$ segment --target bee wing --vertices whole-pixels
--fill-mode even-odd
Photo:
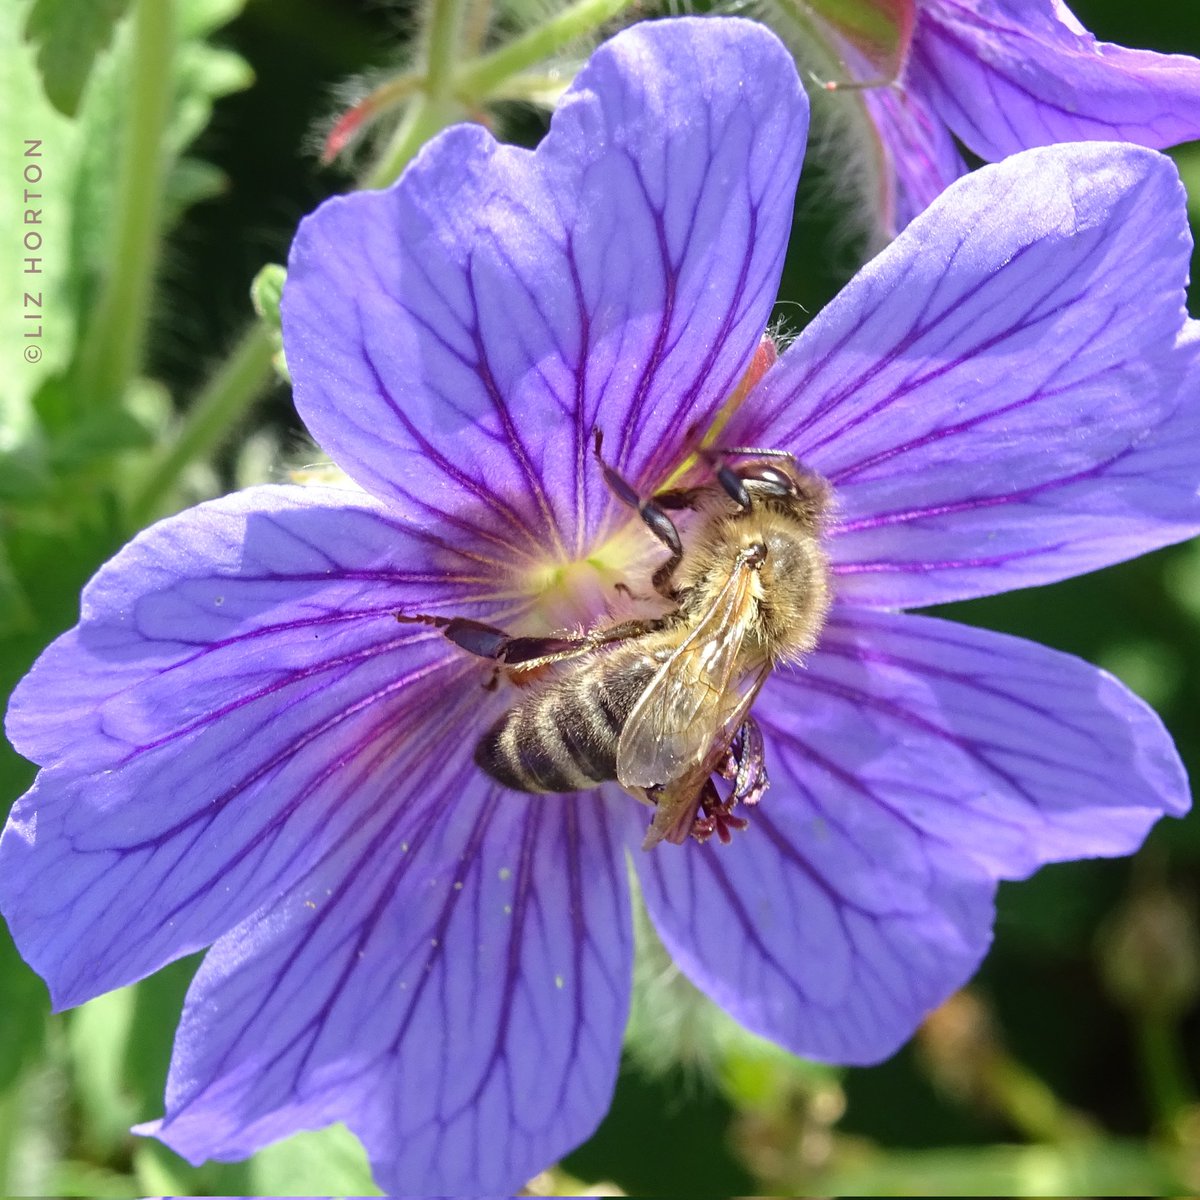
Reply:
[[[634,706],[619,738],[617,750],[617,778],[623,786],[663,785],[675,779],[705,755],[743,697],[731,685],[740,650],[754,612],[751,590],[754,569],[740,561],[704,618],[661,667]]]
[[[655,814],[642,845],[643,850],[650,850],[663,839],[680,845],[690,835],[699,807],[703,788],[715,765],[714,756],[710,754],[669,784],[661,788],[654,797]],[[732,699],[713,743],[723,753],[747,715],[758,693],[770,672],[770,664],[764,664],[743,694],[730,692]]]

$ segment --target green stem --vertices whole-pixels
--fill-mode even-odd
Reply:
[[[78,366],[82,384],[92,404],[110,406],[118,401],[141,365],[158,252],[166,170],[165,135],[173,93],[173,69],[176,40],[173,0],[137,0],[134,7],[133,42],[124,140],[113,215],[116,225],[110,240],[111,254],[98,304],[87,328]]]
[[[424,65],[416,68],[414,73],[423,79],[422,94],[412,101],[404,117],[380,158],[362,181],[362,186],[369,188],[386,187],[396,179],[426,141],[464,115],[461,106],[453,97],[456,61],[460,54],[460,36],[468,0],[432,0],[426,15]]]
[[[433,136],[463,116],[461,108],[451,100],[434,98],[422,93],[411,102],[403,118],[380,158],[363,179],[360,186],[367,188],[383,188],[393,183],[424,144]]]
[[[545,61],[578,38],[592,32],[621,13],[634,0],[578,0],[573,4],[555,14],[543,23],[469,64],[458,72],[455,82],[456,92],[470,103],[482,102],[502,83],[517,74]]]
[[[490,95],[490,100],[519,100],[537,104],[547,107],[553,107],[571,82],[570,77],[564,73],[545,72],[539,73],[531,72],[514,76],[496,86]]]
[[[1060,1145],[1088,1137],[1090,1132],[1085,1122],[1058,1098],[1046,1083],[1013,1058],[1004,1054],[995,1064],[989,1074],[992,1093],[1010,1122],[1032,1141]]]
[[[248,329],[230,356],[196,399],[180,423],[174,437],[151,466],[149,476],[135,494],[128,507],[128,518],[135,529],[161,514],[171,490],[187,465],[217,448],[241,419],[268,382],[274,350],[273,338],[265,325],[257,322]]]
[[[433,99],[443,98],[450,93],[457,58],[460,54],[460,35],[467,5],[466,0],[431,0],[426,26],[425,77],[425,92]]]
[[[1156,1013],[1142,1012],[1135,1017],[1142,1072],[1147,1090],[1158,1120],[1165,1129],[1172,1129],[1180,1114],[1196,1101],[1195,1095],[1183,1064],[1184,1059],[1176,1024],[1171,1017]]]

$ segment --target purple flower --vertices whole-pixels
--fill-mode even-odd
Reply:
[[[72,1006],[210,944],[182,1016],[162,1121],[146,1128],[192,1160],[238,1157],[292,1132],[344,1120],[365,1143],[384,1188],[425,1195],[508,1190],[589,1135],[610,1101],[628,1003],[632,949],[627,851],[658,931],[687,974],[748,1027],[803,1055],[858,1064],[890,1055],[929,1009],[969,978],[989,945],[995,885],[1056,859],[1132,852],[1158,816],[1188,807],[1181,763],[1156,716],[1110,676],[1076,659],[1019,640],[895,610],[1059,580],[1191,535],[1198,530],[1200,333],[1182,308],[1189,247],[1180,182],[1167,159],[1134,146],[1076,145],[1033,151],[960,180],[819,314],[733,414],[725,440],[789,450],[829,482],[833,604],[815,652],[772,675],[755,705],[773,784],[734,843],[640,848],[650,814],[614,784],[576,794],[532,796],[498,787],[472,764],[473,744],[518,693],[477,657],[396,613],[463,616],[525,634],[599,620],[620,579],[637,592],[664,551],[610,491],[590,451],[593,427],[603,429],[608,460],[646,496],[674,472],[748,371],[773,306],[806,130],[807,106],[788,53],[764,28],[735,19],[682,19],[627,29],[593,55],[536,153],[499,145],[480,127],[451,128],[429,145],[395,188],[328,201],[299,229],[283,305],[287,350],[301,416],[335,461],[367,490],[262,486],[206,504],[150,528],[106,565],[84,592],[80,624],[48,648],[11,700],[8,734],[43,769],[0,841],[0,902],[25,957],[48,980],[56,1007]]]
[[[852,78],[871,81],[900,64],[896,87],[875,87],[860,92],[878,136],[881,221],[887,233],[903,227],[967,169],[954,139],[989,163],[1023,149],[1076,140],[1124,141],[1159,149],[1200,138],[1200,61],[1184,55],[1164,55],[1096,41],[1061,0],[860,0],[860,7],[879,10],[894,41],[883,49],[850,38],[830,24],[827,28]]]

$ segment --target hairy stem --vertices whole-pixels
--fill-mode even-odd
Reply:
[[[412,102],[380,158],[363,181],[363,186],[374,188],[386,186],[396,179],[423,144],[443,128],[465,115],[454,97],[456,59],[461,55],[461,39],[463,22],[468,0],[430,0],[424,32],[424,64],[415,72],[423,78],[422,92]]]
[[[173,93],[172,80],[176,41],[174,0],[136,0],[133,13],[133,42],[125,129],[114,211],[115,226],[110,240],[111,254],[94,315],[88,325],[78,364],[79,376],[91,403],[106,406],[117,403],[142,363],[160,239],[166,168],[165,133]]]
[[[618,15],[631,4],[633,0],[578,0],[540,24],[464,67],[458,74],[455,82],[457,93],[470,103],[480,103],[509,78],[547,60],[578,38],[594,31]]]

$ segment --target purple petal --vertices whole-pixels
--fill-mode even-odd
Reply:
[[[929,604],[1048,582],[1110,563],[1190,535],[1200,527],[1200,466],[1167,465],[1166,429],[1194,426],[1197,397],[1181,385],[1189,354],[1179,343],[1189,248],[1182,187],[1169,159],[1138,147],[1082,144],[1028,151],[960,180],[850,283],[801,335],[751,397],[731,438],[792,449],[834,485],[837,507],[831,544],[839,594],[852,601],[895,608]]]
[[[527,797],[501,790],[459,760],[441,771],[432,762],[398,822],[375,812],[331,846],[309,879],[213,946],[193,984],[178,1036],[163,1121],[145,1128],[191,1160],[237,1158],[297,1130],[343,1120],[366,1144],[379,1184],[391,1195],[456,1195],[511,1191],[588,1136],[608,1106],[618,1063],[631,974],[631,932],[622,840],[600,795]]]
[[[694,980],[748,1027],[806,1056],[848,1063],[877,1061],[905,1041],[924,1014],[969,978],[989,944],[994,880],[1024,876],[1043,863],[1060,859],[1130,853],[1164,812],[1180,815],[1188,806],[1186,778],[1169,737],[1151,710],[1108,675],[1079,660],[1018,639],[927,618],[837,610],[805,668],[773,675],[754,710],[763,728],[772,783],[745,832],[728,847],[710,845],[681,854],[649,853],[636,859],[648,906],[672,954]]]
[[[426,521],[474,521],[489,536],[536,556],[578,557],[598,535],[611,499],[591,459],[591,429],[601,427],[610,459],[641,484],[662,477],[682,455],[688,429],[707,418],[739,382],[770,313],[781,269],[807,127],[807,104],[790,55],[765,28],[742,20],[680,19],[643,24],[619,34],[597,51],[566,95],[536,153],[499,145],[479,126],[457,126],[432,142],[392,190],[332,199],[303,223],[293,248],[283,305],[286,348],[301,416],[327,451],[365,487]]]
[[[923,0],[906,77],[968,148],[991,161],[1025,148],[1065,141],[1120,140],[1160,149],[1200,137],[1200,61],[1184,55],[1164,55],[1098,42],[1058,0]]]
[[[804,1057],[846,1064],[874,1063],[888,1057],[909,1037],[922,1017],[972,976],[990,943],[995,885],[990,879],[946,870],[940,846],[917,835],[837,764],[792,748],[786,732],[764,726],[773,783],[746,830],[729,844],[686,845],[681,852],[636,852],[635,861],[649,913],[672,957],[696,984],[747,1028]],[[774,702],[787,701],[786,689],[775,686]],[[763,696],[755,714],[770,712]]]
[[[433,631],[395,623],[396,609],[446,604],[461,612],[486,590],[476,565],[420,540],[362,493],[306,488],[256,488],[193,509],[144,532],[101,571],[84,592],[81,623],[49,648],[13,695],[7,729],[17,748],[47,767],[16,806],[0,843],[0,904],[23,955],[48,981],[56,1006],[66,1007],[133,980],[214,940],[306,873],[326,842],[373,811],[394,812],[427,724],[448,721],[455,705],[478,713],[482,692],[460,655]]]
[[[888,192],[881,207],[884,231],[890,238],[933,202],[947,187],[966,172],[967,168],[946,126],[931,110],[914,88],[882,87],[863,91],[862,95],[878,137],[883,166],[882,173]]]
[[[1020,878],[1046,862],[1132,853],[1162,814],[1183,815],[1190,803],[1185,774],[1173,744],[1156,714],[1118,681],[1089,663],[1025,640],[932,618],[839,608],[802,671],[781,677],[782,699],[773,706],[766,695],[760,703],[773,723],[838,763],[868,794],[891,801],[919,836],[934,839],[994,878]]]

